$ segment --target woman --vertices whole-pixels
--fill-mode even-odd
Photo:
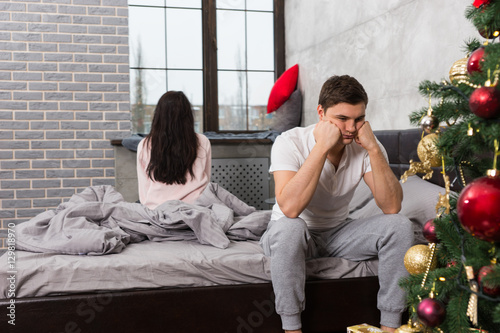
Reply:
[[[155,110],[150,133],[140,142],[137,148],[137,167],[139,194],[140,202],[148,207],[153,209],[168,200],[181,200],[188,203],[194,202],[200,195],[210,181],[211,169],[211,148],[209,140],[203,135],[194,132],[194,118],[191,104],[182,91],[169,91],[160,98]]]

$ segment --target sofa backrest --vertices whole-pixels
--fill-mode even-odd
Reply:
[[[404,172],[410,168],[410,161],[420,161],[417,152],[417,148],[422,136],[422,130],[418,128],[413,129],[395,130],[385,130],[373,131],[377,138],[385,148],[387,152],[390,166],[396,176],[400,179]],[[444,186],[444,181],[440,166],[437,168],[433,168],[433,173],[431,179],[429,181],[440,186]],[[460,188],[459,182],[455,180],[456,178],[456,171],[446,171],[452,185],[452,189],[456,190]],[[417,174],[422,178],[423,174]]]

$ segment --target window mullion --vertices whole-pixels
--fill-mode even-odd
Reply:
[[[218,95],[217,72],[217,55],[216,22],[216,0],[202,0],[202,11],[203,49],[203,79],[204,85],[203,89],[204,97],[204,101],[203,105],[204,111],[204,131],[218,131]]]
[[[286,69],[285,58],[285,34],[284,11],[284,0],[274,0],[274,46],[275,68],[275,79],[276,81]]]
[[[164,21],[165,27],[164,25],[165,35],[165,91],[169,91],[168,76],[169,75],[168,68],[168,36],[167,25],[168,27],[167,18],[167,13],[166,2],[165,0],[164,15]]]
[[[248,26],[247,17],[247,6],[246,4],[247,0],[245,0],[245,58],[245,66],[244,70],[245,76],[245,94],[246,98],[245,99],[246,121],[246,129],[248,132],[249,128],[249,123],[250,119],[249,114],[249,105],[248,101],[249,97],[248,92],[248,34],[247,30]]]

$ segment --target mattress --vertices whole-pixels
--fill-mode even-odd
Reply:
[[[23,251],[16,251],[16,265],[15,274],[16,298],[48,296],[95,292],[143,290],[161,288],[177,288],[203,286],[263,283],[270,282],[270,258],[265,256],[257,241],[231,241],[228,248],[222,249],[192,241],[167,241],[161,242],[146,241],[128,245],[121,253],[97,256],[38,253]],[[330,279],[376,275],[378,260],[354,262],[338,258],[318,258],[307,261],[308,279]],[[13,274],[0,270],[0,298],[8,298],[9,288],[7,278]],[[0,267],[7,267],[7,253],[0,257]]]

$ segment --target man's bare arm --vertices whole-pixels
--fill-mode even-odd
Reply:
[[[386,214],[397,214],[401,209],[401,205],[403,194],[401,186],[388,164],[382,151],[377,142],[368,122],[365,123],[358,132],[358,137],[355,141],[367,150],[370,160],[372,171],[365,174],[364,179],[371,190],[374,196],[377,206]]]
[[[289,218],[296,218],[306,208],[315,192],[329,150],[339,139],[341,134],[337,126],[327,121],[320,121],[315,128],[314,133],[316,143],[304,163],[297,172],[291,171],[276,171],[273,173],[275,182],[275,193],[277,202],[282,212]]]
[[[287,217],[292,218],[298,217],[303,210],[307,207],[316,189],[322,169],[326,159],[327,153],[321,151],[315,147],[298,172],[288,171],[275,171],[274,174],[276,199],[281,210]]]

